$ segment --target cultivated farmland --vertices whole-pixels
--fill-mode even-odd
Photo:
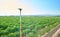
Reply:
[[[22,24],[23,36],[26,37],[36,37],[41,36],[47,33],[51,30],[58,25],[59,25],[60,21],[60,17],[58,16],[23,16],[22,19]]]
[[[19,34],[20,30],[20,21],[18,16],[0,16],[0,37],[19,37],[20,35],[19,36],[20,32]]]
[[[47,33],[58,25],[60,24],[60,16],[22,16],[22,33],[23,37],[36,37],[44,35],[46,33]],[[18,16],[0,16],[0,37],[19,37],[20,35],[20,17]]]

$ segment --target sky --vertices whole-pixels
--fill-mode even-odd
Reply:
[[[60,0],[0,0],[0,15],[19,15],[19,11],[18,8],[22,8],[22,15],[60,15]]]

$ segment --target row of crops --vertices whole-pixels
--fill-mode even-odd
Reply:
[[[46,33],[48,33],[50,30],[58,25],[59,25],[60,21],[60,17],[58,16],[22,16],[22,33],[23,37],[38,37],[38,35],[42,36],[43,35]],[[18,16],[0,16],[0,37],[20,37],[20,17]]]
[[[49,32],[49,31],[58,25],[59,25],[60,21],[60,17],[58,16],[23,16],[22,19],[22,27],[23,33],[23,37],[38,37],[40,34],[40,36],[44,35],[44,34]]]
[[[20,32],[20,20],[18,19],[21,19],[17,16],[0,16],[0,37],[19,37],[20,35],[19,36]]]
[[[57,37],[60,37],[60,32],[59,32]]]

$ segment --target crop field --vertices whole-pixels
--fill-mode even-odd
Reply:
[[[55,27],[60,24],[60,16],[22,16],[22,33],[23,37],[36,37],[44,35],[46,33],[47,33]],[[20,17],[18,16],[0,16],[0,37],[20,37]]]
[[[22,19],[22,27],[23,33],[23,37],[36,37],[41,36],[47,33],[52,30],[52,29],[58,25],[59,25],[60,21],[60,17],[58,16],[23,16]]]
[[[0,37],[19,37],[20,35],[19,36],[20,32],[19,34],[20,30],[20,20],[18,19],[21,19],[17,16],[0,16]]]

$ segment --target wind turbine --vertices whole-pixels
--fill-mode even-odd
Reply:
[[[20,15],[20,37],[22,37],[22,22],[21,19],[22,21],[21,16],[22,18],[21,13],[22,9],[20,8],[19,7]]]

